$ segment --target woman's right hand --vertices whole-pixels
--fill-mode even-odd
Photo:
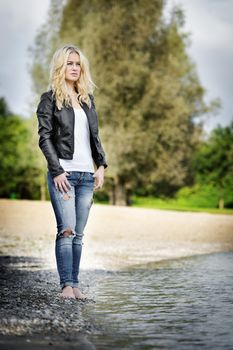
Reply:
[[[54,183],[56,188],[56,190],[58,190],[63,193],[64,191],[67,192],[71,189],[71,187],[68,181],[66,176],[69,174],[66,172],[63,173],[53,178]]]

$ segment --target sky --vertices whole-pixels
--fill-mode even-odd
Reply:
[[[207,119],[205,123],[205,128],[208,133],[210,131],[219,124],[224,126],[229,124],[233,118],[232,102],[233,78],[233,0],[167,0],[167,4],[165,10],[165,15],[169,14],[171,7],[177,4],[181,6],[185,13],[185,25],[184,30],[190,33],[191,45],[188,50],[190,56],[197,66],[197,70],[201,83],[206,90],[206,95],[205,99],[207,102],[216,98],[220,98],[222,107],[218,115],[212,116]],[[50,0],[0,0],[0,43],[1,47],[0,62],[0,96],[4,96],[10,108],[15,113],[27,117],[33,113],[29,104],[32,99],[31,91],[32,87],[29,70],[31,60],[28,49],[34,42],[36,34],[40,28],[45,22]]]

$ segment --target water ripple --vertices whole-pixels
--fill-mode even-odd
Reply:
[[[97,331],[91,338],[97,349],[149,349],[217,349],[233,349],[232,329],[233,325],[233,298],[232,294],[233,284],[233,253],[222,253],[177,260],[152,265],[148,268],[131,269],[127,271],[117,272],[96,276],[95,295],[96,303],[94,309],[85,309],[86,317],[91,316],[95,323]]]

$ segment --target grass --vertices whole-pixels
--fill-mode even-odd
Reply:
[[[218,214],[226,214],[233,215],[233,209],[226,209],[210,208],[202,207],[204,208],[192,206],[188,203],[181,203],[175,199],[162,199],[151,197],[139,197],[133,196],[132,199],[132,207],[150,208],[155,209],[171,210],[180,211],[181,211],[204,212]]]

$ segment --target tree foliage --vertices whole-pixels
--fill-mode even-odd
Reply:
[[[191,156],[198,142],[201,129],[195,122],[195,118],[205,113],[208,109],[203,100],[204,90],[199,81],[196,72],[195,67],[186,53],[187,42],[186,35],[182,33],[183,13],[175,7],[169,21],[165,22],[163,15],[164,2],[160,0],[112,1],[85,1],[69,0],[64,9],[60,37],[62,42],[72,41],[80,46],[90,58],[92,68],[99,90],[97,94],[97,104],[102,126],[102,133],[110,165],[108,175],[113,178],[113,183],[124,195],[124,188],[129,188],[135,191],[143,188],[147,193],[160,194],[169,194],[192,180],[191,167]]]
[[[187,35],[183,33],[184,16],[181,10],[175,6],[169,20],[165,20],[163,14],[164,0],[68,0],[63,9],[59,8],[53,0],[51,4],[50,15],[52,19],[47,26],[38,36],[34,51],[37,55],[32,70],[36,90],[42,92],[48,72],[48,64],[55,45],[74,43],[82,49],[89,59],[92,73],[98,88],[95,94],[97,110],[100,122],[101,136],[109,164],[106,183],[109,188],[109,195],[114,203],[123,204],[127,201],[127,193],[163,195],[171,195],[180,187],[192,183],[193,177],[191,162],[193,153],[198,145],[202,128],[197,118],[210,110],[203,100],[204,90],[199,81],[195,67],[186,51],[188,43]],[[52,18],[58,18],[55,24]],[[43,55],[43,59],[39,59]]]
[[[39,172],[36,153],[34,152],[35,148],[32,141],[32,137],[30,125],[30,120],[26,120],[16,115],[13,115],[9,110],[6,101],[1,97],[0,104],[0,141],[1,145],[0,152],[0,161],[1,165],[0,180],[0,196],[8,198],[27,198],[38,199],[40,195],[39,178]]]
[[[224,201],[226,206],[233,207],[233,121],[229,126],[225,127],[219,126],[213,130],[208,140],[202,144],[196,153],[193,160],[193,164],[195,172],[195,182],[204,185],[213,185],[218,193],[219,202],[219,206],[224,206]]]

